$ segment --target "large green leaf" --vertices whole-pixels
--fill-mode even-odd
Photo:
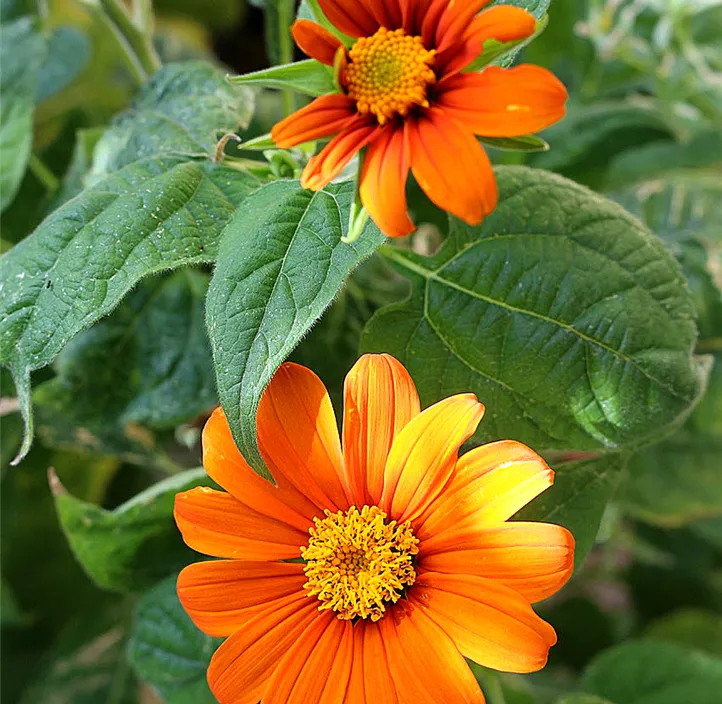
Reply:
[[[211,483],[203,468],[184,472],[154,485],[113,511],[109,511],[74,497],[63,488],[55,474],[51,472],[51,486],[60,523],[75,556],[91,579],[102,588],[122,592],[139,590],[150,586],[192,561],[194,553],[184,545],[173,518],[173,506],[176,493]]]
[[[204,635],[198,630],[184,611],[178,599],[175,588],[176,578],[171,577],[146,593],[139,602],[134,629],[129,646],[129,658],[132,666],[139,677],[157,690],[167,704],[217,704],[206,683],[206,672],[211,656],[221,641]]]
[[[127,461],[143,465],[159,457],[153,430],[163,430],[191,420],[218,404],[211,352],[204,326],[204,300],[208,282],[207,274],[186,269],[164,277],[153,278],[132,291],[109,317],[75,337],[61,352],[56,363],[57,377],[40,385],[33,395],[38,417],[38,433],[50,446],[83,445],[91,452],[121,455]]]
[[[555,467],[554,485],[515,516],[518,520],[537,521],[559,524],[568,528],[575,538],[575,564],[579,566],[594,544],[606,506],[613,496],[619,482],[627,458],[619,454],[612,454],[599,457],[564,463]]]
[[[334,299],[350,272],[376,249],[385,239],[370,221],[356,242],[350,244],[340,241],[347,231],[354,186],[348,182],[314,193],[304,190],[294,181],[283,181],[264,186],[246,200],[226,229],[207,300],[207,321],[213,347],[219,395],[239,449],[258,472],[267,475],[256,441],[256,414],[261,395],[273,374]]]
[[[28,427],[22,454],[28,450],[32,432],[29,392],[30,372],[48,365],[71,338],[111,311],[132,287],[144,276],[183,265],[213,261],[221,232],[239,204],[257,185],[257,181],[243,172],[206,162],[198,163],[170,157],[157,157],[134,163],[82,193],[49,216],[31,235],[2,258],[2,303],[0,307],[0,359],[13,371],[19,399]]]
[[[582,678],[581,689],[586,692],[600,696],[616,704],[679,704],[686,702],[697,704],[718,704],[722,686],[722,660],[671,644],[639,641],[623,644],[603,653],[592,661]]]
[[[489,410],[477,433],[477,442],[512,437],[538,448],[592,450],[633,445],[655,437],[687,414],[701,393],[703,374],[691,356],[696,337],[693,303],[678,264],[652,234],[615,204],[556,175],[524,168],[508,167],[496,170],[501,195],[497,209],[477,228],[452,221],[450,238],[438,254],[426,259],[407,250],[385,247],[381,251],[395,269],[413,283],[410,299],[379,311],[367,326],[362,343],[363,351],[387,351],[398,357],[410,369],[425,405],[457,392],[475,391]]]
[[[32,17],[26,16],[10,22],[0,24],[0,150],[2,154],[2,167],[0,179],[0,210],[4,210],[13,200],[22,180],[30,156],[32,140],[33,117],[40,66],[46,51],[46,42]]]
[[[213,156],[219,136],[246,127],[253,113],[253,96],[250,90],[229,85],[222,72],[208,62],[192,61],[168,65],[155,74],[141,92],[131,108],[117,117],[96,146],[92,174],[93,179],[100,178],[138,159],[165,154],[193,157]]]

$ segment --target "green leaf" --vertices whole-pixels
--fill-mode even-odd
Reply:
[[[153,278],[132,291],[109,317],[73,339],[61,352],[56,363],[57,377],[40,385],[32,396],[37,409],[38,433],[48,446],[82,445],[91,452],[119,455],[126,461],[142,465],[162,461],[152,430],[168,429],[193,419],[217,404],[212,357],[204,326],[204,300],[208,282],[207,274],[185,269],[169,276]]]
[[[598,533],[605,509],[617,489],[626,461],[625,457],[619,454],[611,454],[598,457],[560,464],[555,467],[554,485],[515,516],[520,520],[548,522],[565,526],[573,534],[576,543],[575,552],[575,563],[578,567],[593,546]]]
[[[670,644],[645,641],[638,641],[624,644],[608,650],[592,661],[582,678],[582,690],[603,697],[616,704],[679,704],[683,701],[698,704],[717,704],[722,686],[722,661],[705,654]]]
[[[695,608],[685,608],[663,616],[650,624],[644,631],[644,637],[654,640],[674,643],[706,652],[719,657],[722,656],[722,618],[718,613]]]
[[[352,183],[333,185],[317,193],[304,190],[293,180],[265,185],[245,202],[225,231],[216,269],[207,298],[207,321],[213,347],[219,395],[238,447],[257,472],[268,476],[256,444],[256,414],[261,394],[276,370],[332,302],[349,274],[383,242],[384,238],[372,223],[367,224],[358,240],[351,245],[340,240],[346,234],[354,187]]]
[[[137,675],[156,690],[167,704],[217,704],[206,683],[206,671],[212,655],[222,641],[204,635],[194,625],[183,609],[178,599],[175,588],[176,578],[171,577],[158,585],[143,596],[138,605],[134,629],[129,646],[129,659]]]
[[[91,42],[87,35],[73,26],[61,26],[56,28],[50,36],[47,49],[47,54],[40,70],[36,101],[40,103],[67,88],[80,74],[86,66],[91,56]]]
[[[192,561],[194,553],[184,545],[173,518],[173,507],[176,494],[198,486],[212,484],[204,470],[200,468],[183,472],[154,485],[111,512],[74,497],[65,490],[55,473],[51,470],[50,481],[61,526],[75,556],[89,577],[101,588],[121,592],[141,590],[150,586]]]
[[[477,137],[483,145],[502,150],[531,152],[548,151],[551,147],[546,141],[534,135],[528,135],[520,137],[501,138],[487,137]]]
[[[719,474],[722,451],[722,437],[696,435],[688,430],[684,430],[674,436],[635,455],[629,462],[629,470],[622,497],[625,512],[643,521],[666,527],[678,527],[703,519],[722,515],[722,485]]]
[[[315,97],[339,91],[335,83],[332,69],[313,59],[309,59],[293,63],[274,67],[238,76],[228,78],[230,84],[285,89],[289,89]]]
[[[209,63],[201,60],[167,65],[153,75],[134,102],[133,107],[115,118],[95,149],[92,177],[98,179],[139,159],[166,154],[193,157],[214,156],[219,136],[247,126],[253,112],[253,97],[251,91],[229,85],[223,73]]]
[[[413,283],[410,299],[377,312],[367,327],[361,344],[364,351],[388,351],[405,364],[416,382],[425,406],[457,392],[475,392],[489,409],[474,439],[479,442],[512,437],[539,449],[596,450],[631,446],[659,436],[690,410],[701,394],[704,370],[690,357],[696,337],[693,302],[677,263],[654,236],[612,202],[556,175],[518,167],[498,168],[499,206],[479,227],[468,227],[453,219],[450,238],[438,254],[426,259],[407,250],[385,247],[381,251],[394,268]]]
[[[481,53],[463,72],[476,72],[491,64],[506,67],[511,66],[518,53],[541,34],[546,28],[548,24],[548,16],[544,14],[537,14],[542,5],[548,6],[548,2],[539,2],[535,14],[538,20],[532,35],[524,39],[502,42],[492,39],[485,41]],[[524,3],[505,2],[502,4],[523,5]]]
[[[0,359],[13,373],[21,409],[26,420],[27,434],[20,456],[26,455],[32,436],[29,389],[30,372],[48,365],[71,338],[111,311],[141,278],[167,269],[214,260],[221,231],[239,204],[258,184],[253,177],[229,168],[208,163],[189,162],[181,158],[164,157],[138,161],[99,183],[51,214],[32,235],[2,257],[2,302],[0,306]]]
[[[556,704],[614,704],[608,700],[594,695],[582,694],[572,694],[563,697],[556,702]]]
[[[14,21],[0,24],[0,149],[3,163],[0,179],[0,211],[4,210],[13,200],[19,188],[31,153],[33,118],[39,71],[46,49],[46,43],[33,18],[23,17]]]

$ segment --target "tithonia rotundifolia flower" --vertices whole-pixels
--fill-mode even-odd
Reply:
[[[356,153],[366,148],[359,180],[360,201],[381,230],[390,237],[408,236],[415,228],[407,212],[406,185],[409,170],[434,204],[471,224],[477,224],[497,206],[497,186],[489,159],[475,135],[497,138],[526,136],[549,126],[563,118],[567,91],[553,73],[533,65],[520,65],[513,68],[488,67],[479,72],[464,72],[482,51],[486,41],[508,42],[526,39],[535,32],[536,19],[526,10],[504,4],[485,9],[490,0],[318,0],[319,5],[336,29],[354,40],[348,49],[337,36],[310,20],[298,20],[291,29],[297,44],[308,56],[335,68],[338,92],[322,96],[277,124],[271,132],[275,143],[282,148],[333,136],[330,142],[306,165],[301,182],[304,187],[317,191],[336,178]]]
[[[481,704],[485,699],[464,658],[501,671],[527,673],[542,669],[557,635],[530,607],[560,589],[572,573],[574,541],[567,529],[556,525],[508,520],[553,482],[553,473],[541,457],[519,442],[499,440],[459,455],[460,446],[473,435],[485,409],[473,394],[455,395],[422,410],[415,387],[405,368],[388,354],[362,356],[345,380],[342,439],[326,387],[308,368],[287,362],[279,369],[261,399],[257,425],[260,451],[277,485],[257,475],[238,452],[223,412],[216,409],[203,431],[203,460],[206,471],[225,491],[201,487],[177,495],[174,516],[188,546],[221,560],[193,563],[181,572],[177,584],[180,601],[196,625],[207,634],[227,638],[213,655],[208,672],[209,685],[221,704]]]

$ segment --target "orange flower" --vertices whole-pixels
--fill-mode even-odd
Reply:
[[[321,0],[319,4],[335,28],[357,40],[349,50],[328,30],[308,20],[297,20],[292,29],[297,44],[310,57],[335,68],[340,92],[322,96],[276,125],[271,134],[278,146],[288,148],[306,141],[337,135],[306,165],[301,182],[304,187],[318,191],[336,177],[356,153],[367,146],[359,181],[360,200],[381,230],[390,237],[406,236],[415,229],[407,211],[405,188],[409,168],[431,201],[470,224],[477,224],[497,206],[497,187],[489,159],[474,135],[493,137],[520,137],[543,129],[563,118],[567,90],[549,71],[529,64],[509,69],[489,67],[479,73],[461,73],[481,52],[486,40],[505,42],[527,38],[535,31],[535,17],[518,7],[499,5],[481,12],[490,0]]]
[[[421,412],[415,385],[402,365],[389,355],[367,355],[358,362],[346,378],[342,445],[330,399],[321,381],[309,369],[290,363],[282,366],[263,395],[258,416],[259,447],[277,487],[255,474],[236,449],[223,411],[216,409],[203,432],[204,465],[209,475],[229,492],[199,488],[177,495],[174,516],[188,546],[224,560],[190,564],[178,577],[178,595],[194,623],[208,635],[228,637],[213,656],[207,676],[212,690],[222,704],[396,704],[481,703],[485,700],[463,657],[502,671],[531,672],[544,667],[556,633],[529,606],[559,590],[572,573],[574,540],[565,528],[549,524],[508,521],[519,509],[552,484],[553,473],[538,455],[518,442],[502,441],[479,447],[458,458],[459,447],[473,434],[485,410],[472,393],[450,397]]]

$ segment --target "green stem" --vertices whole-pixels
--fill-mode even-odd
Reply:
[[[481,686],[485,696],[487,704],[506,704],[506,700],[503,691],[501,683],[498,675],[485,669],[483,673]]]
[[[49,193],[55,192],[59,187],[60,183],[58,179],[41,159],[36,154],[32,153],[29,158],[28,167],[33,174],[43,185]]]
[[[134,22],[123,4],[118,0],[98,0],[105,14],[117,32],[123,39],[128,52],[132,53],[133,57],[144,73],[144,80],[155,72],[161,66],[160,61],[152,45],[152,40],[150,36],[145,34]]]
[[[136,27],[138,27],[145,37],[152,41],[154,26],[153,4],[151,0],[133,0],[132,6],[133,10],[133,21]]]
[[[294,18],[295,0],[277,0],[276,3],[278,40],[279,54],[279,64],[290,64],[293,60],[294,50],[294,46],[290,32],[290,28]],[[284,115],[289,115],[294,111],[295,107],[294,95],[292,91],[286,89],[282,91],[282,99]]]

